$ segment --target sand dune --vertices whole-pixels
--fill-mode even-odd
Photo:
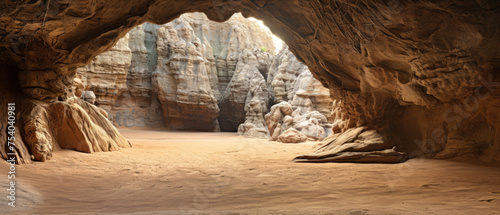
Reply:
[[[3,200],[0,209],[4,214],[29,214],[33,213],[50,214],[58,213],[149,214],[496,214],[500,214],[500,166],[466,159],[442,160],[415,159],[401,164],[382,164],[294,163],[290,160],[297,155],[311,152],[314,143],[285,144],[259,139],[242,138],[231,133],[172,132],[121,128],[121,132],[129,139],[133,146],[116,152],[88,154],[65,150],[56,152],[54,158],[47,162],[18,166],[16,175],[18,184],[17,207],[13,209],[7,206],[7,197]],[[3,186],[7,186],[8,163],[1,161],[0,170],[6,176],[1,178]],[[6,189],[1,188],[1,196],[7,196]]]

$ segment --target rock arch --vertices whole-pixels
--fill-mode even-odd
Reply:
[[[500,60],[500,42],[499,3],[495,1],[477,1],[459,0],[439,1],[359,0],[353,1],[331,0],[188,0],[184,1],[162,0],[141,0],[125,2],[118,0],[51,0],[29,1],[3,0],[0,12],[0,54],[0,91],[3,95],[0,104],[3,117],[9,102],[15,102],[18,110],[16,149],[19,163],[29,162],[29,155],[34,154],[36,160],[45,160],[51,154],[36,155],[48,149],[43,146],[57,140],[61,146],[66,139],[48,127],[62,117],[79,116],[80,120],[92,122],[86,127],[76,121],[73,131],[82,135],[84,151],[107,151],[120,146],[125,147],[129,145],[114,129],[101,120],[98,111],[82,106],[73,95],[80,92],[73,82],[76,67],[85,65],[95,56],[109,49],[133,27],[144,22],[165,23],[186,12],[204,11],[211,20],[224,21],[236,12],[263,20],[270,29],[287,43],[293,53],[310,68],[316,78],[332,91],[333,98],[343,101],[340,110],[349,122],[347,127],[366,126],[376,129],[402,150],[428,156],[448,157],[464,154],[476,154],[487,160],[500,160],[500,95],[498,87]],[[6,118],[2,117],[0,137],[1,155],[7,159]],[[99,146],[92,138],[97,138],[96,130],[110,137],[114,142]],[[65,119],[61,120],[66,123],[73,123]]]

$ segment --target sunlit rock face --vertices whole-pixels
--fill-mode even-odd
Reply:
[[[247,100],[245,105],[245,109],[246,115],[245,122],[239,125],[238,130],[238,134],[246,137],[259,138],[269,138],[269,133],[264,119],[264,115],[267,111],[267,105],[265,101],[267,101],[267,96],[264,90],[258,86],[256,88],[255,84],[248,93]]]
[[[272,55],[275,49],[271,32],[263,28],[256,21],[243,18],[241,14],[235,14],[228,22],[220,23],[211,21],[202,13],[188,13],[168,24],[161,26],[148,23],[135,27],[127,34],[129,47],[132,53],[130,65],[126,79],[125,89],[107,103],[97,102],[98,107],[102,105],[110,113],[108,118],[118,125],[142,127],[146,126],[155,127],[166,127],[172,129],[214,130],[217,123],[214,119],[217,113],[213,98],[208,98],[209,101],[201,101],[195,108],[185,107],[186,103],[192,103],[199,94],[194,88],[200,87],[206,90],[209,97],[214,96],[217,102],[221,102],[227,86],[227,78],[231,79],[237,69],[235,64],[228,73],[228,68],[217,68],[216,59],[225,64],[232,61],[236,55],[235,63],[239,63],[239,56],[243,53],[252,52],[257,61],[251,64],[266,78]],[[223,131],[236,131],[238,127],[245,119],[246,113],[244,109],[247,90],[241,104],[231,104],[235,107],[227,107],[227,114],[237,114],[237,118],[220,116]],[[196,54],[203,57],[197,59],[193,55],[189,55],[187,48],[183,50],[176,48],[176,42],[181,40],[186,42],[186,47],[190,44],[201,46]],[[201,123],[182,123],[181,121],[196,121],[206,116],[205,123],[213,126],[198,128],[192,126]],[[190,65],[175,67],[171,66],[180,62],[181,58],[194,59]],[[178,35],[173,37],[162,28],[166,25],[174,27]],[[108,79],[103,71],[92,76],[95,80],[102,76],[103,80]],[[94,88],[113,88],[108,86],[104,86],[102,81],[93,84]],[[126,61],[130,56],[116,56],[116,61]],[[87,66],[79,69],[79,74],[88,70]],[[195,111],[199,109],[207,109],[207,113]],[[170,82],[173,76],[177,77],[177,82]],[[109,62],[108,68],[114,68],[113,62]],[[173,95],[178,91],[183,91],[178,96]],[[178,85],[188,89],[177,89]],[[112,50],[121,48],[116,46]],[[165,65],[158,65],[159,61]],[[104,56],[109,55],[106,51]],[[210,87],[205,86],[208,82]]]
[[[219,108],[211,86],[206,66],[205,47],[198,38],[194,35],[190,24],[181,19],[178,19],[173,22],[162,26],[158,29],[158,35],[157,52],[159,56],[158,61],[158,66],[153,76],[153,83],[163,107],[164,112],[163,115],[168,128],[175,129],[189,129],[210,131],[215,129],[215,121],[219,113]]]
[[[296,0],[272,2],[243,0],[237,1],[195,0],[191,1],[154,0],[140,0],[126,3],[116,0],[103,0],[50,1],[47,8],[46,1],[29,2],[8,0],[0,12],[0,46],[2,70],[1,88],[3,95],[0,106],[14,100],[21,106],[30,99],[42,102],[55,101],[66,102],[78,67],[87,65],[97,55],[108,50],[133,27],[147,21],[161,24],[171,21],[184,12],[204,11],[211,20],[224,21],[236,12],[263,20],[274,32],[287,43],[297,58],[307,65],[315,77],[330,90],[334,100],[340,101],[338,110],[349,123],[339,132],[363,125],[376,130],[387,140],[413,156],[448,157],[463,155],[474,155],[486,160],[499,160],[500,148],[500,97],[498,81],[500,38],[496,32],[500,31],[499,1],[476,1],[462,0],[434,1],[430,0],[408,1],[357,0],[346,2],[331,0],[312,0],[307,2]],[[1,135],[5,141],[6,120],[2,120]],[[19,145],[24,144],[20,137]]]
[[[222,96],[219,90],[218,85],[219,81],[214,54],[213,53],[213,48],[209,38],[213,36],[210,31],[210,25],[211,21],[207,18],[205,14],[201,13],[188,13],[183,15],[174,21],[181,20],[190,26],[192,31],[191,34],[199,39],[201,44],[204,45],[203,53],[205,60],[205,66],[209,80],[211,88],[216,99],[219,100]],[[215,38],[218,35],[213,35]],[[218,24],[223,24],[221,23],[215,23]]]
[[[311,102],[311,108],[316,111],[317,111],[326,117],[329,122],[335,119],[332,115],[333,103],[332,99],[331,99],[329,90],[322,85],[319,81],[315,79],[310,71],[306,70],[299,75],[294,81],[293,90],[289,91],[288,96],[290,102],[294,107],[298,107],[302,105],[301,98],[308,98]]]
[[[263,52],[258,52],[257,56],[259,64],[258,69],[263,73],[267,71],[271,59],[269,55],[274,55],[276,47],[273,41],[272,34],[269,30],[263,28],[254,20],[246,19],[239,12],[223,23],[214,22],[207,19],[205,14],[199,13],[193,13],[191,18],[204,21],[201,25],[206,32],[205,35],[212,47],[215,64],[217,68],[218,84],[219,91],[222,93],[226,91],[227,86],[234,74],[239,60],[239,55],[246,50],[254,52],[257,50],[263,50]],[[264,73],[263,77],[268,77]]]
[[[90,100],[99,107],[105,109],[108,114],[108,118],[117,125],[135,127],[163,127],[164,125],[161,105],[152,86],[151,75],[156,68],[157,55],[156,54],[157,26],[146,22],[145,24],[135,27],[110,50],[99,55],[88,65],[77,69],[78,78],[82,79],[86,87],[84,92],[81,97],[88,101],[85,97],[94,95],[96,97]]]
[[[193,35],[200,39],[201,43],[205,45],[206,66],[215,96],[219,100],[222,98],[227,86],[234,74],[238,63],[240,54],[247,50],[255,52],[259,61],[258,68],[265,78],[266,77],[271,58],[276,48],[272,37],[272,33],[258,24],[258,21],[244,18],[240,12],[233,15],[229,19],[222,23],[209,20],[204,13],[188,13],[182,15],[179,19],[189,23],[193,31]],[[256,50],[266,50],[257,53]]]
[[[157,32],[158,26],[150,23],[146,23],[132,29],[129,33],[129,44],[132,54],[130,66],[128,71],[125,90],[117,99],[112,108],[112,120],[118,125],[132,127],[164,127],[163,111],[156,92],[153,88],[152,79],[152,73],[156,70],[157,54],[156,50]]]
[[[284,101],[279,103],[272,106],[269,113],[265,115],[266,124],[270,135],[272,140],[277,140],[279,135],[285,131],[289,129],[293,128],[293,119],[291,115],[293,111],[292,107],[288,102],[284,102]]]
[[[274,58],[270,67],[267,81],[269,88],[273,93],[271,95],[275,103],[279,103],[283,101],[288,101],[293,98],[295,81],[300,74],[308,70],[307,66],[300,62],[295,56],[287,47],[279,52]]]
[[[205,45],[206,66],[208,75],[214,95],[219,103],[220,113],[218,119],[219,127],[221,131],[237,131],[240,124],[244,122],[247,113],[245,109],[247,94],[249,90],[248,83],[240,82],[244,80],[235,74],[252,71],[251,76],[258,79],[267,77],[267,73],[275,48],[272,38],[272,33],[268,30],[263,28],[254,20],[246,19],[239,13],[235,14],[228,20],[222,23],[210,21],[204,13],[189,13],[181,16],[180,19],[189,23],[193,30],[194,35]],[[254,59],[250,64],[248,58],[252,55]],[[262,75],[257,77],[255,70]],[[265,101],[266,107],[269,101]]]
[[[328,118],[331,114],[332,105],[328,91],[288,49],[284,49],[275,58],[271,50],[263,50],[267,45],[274,49],[271,33],[260,26],[254,21],[242,18],[241,14],[235,14],[228,22],[218,23],[211,21],[203,13],[188,13],[168,24],[161,26],[148,23],[135,27],[127,34],[128,42],[132,55],[115,56],[117,62],[131,59],[130,65],[126,78],[126,86],[116,99],[105,105],[100,102],[95,104],[102,105],[109,113],[108,118],[118,125],[142,127],[166,127],[170,129],[184,129],[207,130],[217,129],[214,118],[218,111],[209,111],[215,107],[213,98],[203,102],[198,96],[202,95],[193,89],[200,87],[217,100],[220,111],[217,119],[221,131],[237,131],[242,123],[248,118],[248,92],[257,93],[251,85],[256,81],[267,98],[259,98],[265,105],[264,115],[273,102],[275,91],[282,94],[275,100],[280,101],[284,99],[291,102],[298,90],[303,90],[302,97],[297,97],[293,103],[294,109],[302,105],[302,98],[313,101],[311,108],[317,109]],[[215,59],[220,57],[221,53],[227,58],[238,56],[236,68],[228,74],[219,72],[224,70],[217,70]],[[192,127],[201,119],[207,124],[214,125],[207,128]],[[187,47],[191,44],[200,49],[194,54],[190,55]],[[106,73],[102,72],[91,76],[95,79],[107,79]],[[190,100],[201,100],[195,108],[187,107],[187,103],[194,103]],[[230,84],[219,82],[227,75],[231,76]],[[94,84],[94,88],[103,87],[115,89],[100,82]],[[263,137],[268,135],[264,132],[254,137]],[[329,130],[314,139],[321,139]],[[219,86],[225,86],[224,91],[219,92]],[[114,68],[114,62],[110,62],[109,68]],[[244,134],[250,138],[253,132]],[[268,97],[270,88],[273,95]],[[218,55],[214,55],[214,50],[218,50]],[[194,121],[185,124],[181,121]],[[111,55],[106,52],[102,56]],[[181,90],[180,96],[175,94]],[[112,50],[121,48],[116,46]],[[198,111],[204,109],[209,112]],[[86,92],[83,96],[90,95]],[[149,41],[150,47],[146,47]],[[261,130],[267,130],[264,126]],[[187,62],[185,66],[182,61]]]
[[[332,125],[326,116],[314,109],[311,101],[303,90],[299,90],[295,96],[292,104],[284,101],[274,105],[269,113],[265,117],[268,128],[271,136],[271,140],[278,140],[280,135],[291,129],[295,131],[291,133],[301,132],[307,137],[306,139],[301,138],[304,142],[308,137],[311,140],[322,140],[327,136],[332,133]]]

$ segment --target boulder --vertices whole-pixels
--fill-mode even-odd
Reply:
[[[266,124],[270,134],[271,138],[271,140],[277,140],[277,138],[281,133],[281,132],[286,130],[287,129],[282,129],[282,125],[288,128],[292,128],[288,126],[293,126],[293,118],[291,118],[291,115],[293,111],[292,106],[288,103],[283,101],[276,105],[272,106],[270,112],[265,115]]]
[[[308,138],[306,135],[299,131],[293,128],[289,128],[289,129],[280,134],[277,138],[278,143],[279,142],[286,143],[298,143],[305,142]]]

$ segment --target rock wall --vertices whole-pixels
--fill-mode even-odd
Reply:
[[[243,79],[235,75],[241,73],[252,71],[250,76],[260,78],[253,73],[255,69],[266,79],[269,65],[274,54],[275,46],[272,37],[272,33],[268,30],[263,28],[255,20],[245,19],[241,14],[237,13],[225,22],[221,23],[211,21],[202,13],[190,13],[184,14],[179,18],[184,20],[190,24],[194,31],[194,33],[206,47],[207,67],[210,71],[209,77],[212,83],[211,87],[219,103],[220,113],[218,119],[219,127],[221,131],[229,131],[236,132],[239,125],[245,121],[246,114],[245,107],[247,95],[249,88],[244,80],[254,80],[249,77]],[[248,58],[252,55],[256,57],[256,62],[248,63]],[[265,49],[268,51],[261,51]]]
[[[105,110],[108,114],[108,118],[117,125],[142,127],[146,126],[155,127],[163,127],[164,125],[161,105],[153,89],[151,74],[156,68],[156,33],[158,26],[148,23],[133,28],[128,34],[127,34],[110,50],[99,55],[88,65],[77,69],[77,77],[82,80],[86,87],[82,97],[90,96],[91,103]]]
[[[295,56],[288,48],[283,48],[273,60],[269,70],[269,74],[267,79],[267,83],[271,92],[273,92],[271,96],[275,103],[279,103],[283,101],[287,101],[293,99],[294,84],[297,77],[302,73],[308,70],[307,66],[300,62]]]
[[[312,110],[317,111],[326,117],[329,122],[330,122],[336,119],[332,114],[333,107],[333,102],[330,96],[329,90],[322,85],[318,80],[314,78],[311,72],[306,67],[306,71],[302,72],[299,76],[295,78],[294,84],[292,90],[289,91],[288,96],[290,102],[293,107],[299,107],[304,105],[304,100],[309,99]]]
[[[157,32],[158,26],[150,23],[145,23],[134,28],[128,33],[129,37],[129,46],[132,52],[131,62],[126,81],[126,89],[117,99],[112,108],[112,119],[118,125],[132,127],[164,127],[163,110],[159,99],[155,90],[153,90],[152,73],[156,70],[157,60],[156,48],[157,44]]]
[[[248,93],[247,98],[244,109],[246,113],[245,122],[239,125],[238,130],[238,134],[246,137],[257,138],[269,138],[269,133],[264,119],[264,115],[267,111],[267,103],[266,105],[267,97],[267,90],[263,90],[266,88],[261,88],[261,86],[253,85]]]
[[[236,70],[230,82],[227,87],[223,97],[220,103],[221,111],[219,118],[220,127],[222,131],[238,131],[240,126],[243,122],[248,123],[251,121],[258,121],[258,116],[251,116],[259,113],[264,115],[267,110],[268,103],[268,90],[264,78],[257,68],[258,62],[256,55],[248,50],[245,50],[240,56]]]
[[[202,25],[207,30],[205,34],[213,49],[213,53],[217,69],[217,75],[219,80],[218,87],[220,92],[225,92],[227,86],[234,74],[239,60],[239,55],[246,50],[254,52],[257,50],[267,50],[270,55],[275,55],[276,48],[272,37],[272,33],[258,24],[257,21],[244,18],[240,13],[234,15],[229,19],[222,23],[213,22],[208,20],[205,14],[199,13],[194,13],[193,18],[205,21]],[[270,58],[265,52],[260,52],[258,59],[261,73],[266,73]],[[264,78],[267,75],[263,74]]]
[[[1,86],[13,86],[9,88],[3,88],[0,106],[4,106],[19,95],[47,103],[51,101],[67,102],[77,67],[85,66],[97,55],[108,50],[133,27],[145,22],[166,23],[176,18],[182,13],[198,11],[205,12],[211,20],[223,21],[228,19],[236,12],[263,20],[273,31],[289,45],[292,52],[307,65],[315,77],[330,90],[335,100],[342,101],[338,109],[350,123],[341,131],[346,131],[350,128],[365,125],[370,129],[376,129],[387,141],[416,156],[439,157],[449,157],[461,155],[474,155],[486,160],[500,160],[499,85],[500,53],[497,48],[500,43],[499,2],[458,0],[440,1],[426,0],[412,1],[358,0],[348,2],[331,0],[311,0],[306,2],[297,0],[268,2],[251,0],[231,1],[201,0],[184,1],[160,0],[140,0],[124,4],[119,0],[33,1],[21,1],[5,0],[5,6],[0,11],[0,51],[1,55],[0,66],[8,79],[1,79]],[[20,99],[18,105],[31,102]],[[2,118],[1,122],[4,129],[6,120]]]
[[[89,65],[78,69],[79,76],[87,83],[87,78],[102,79],[93,82],[92,86],[88,86],[83,96],[89,96],[96,93],[95,104],[107,110],[109,114],[109,118],[118,125],[145,127],[166,127],[170,129],[182,129],[211,130],[218,129],[218,119],[221,123],[222,131],[236,131],[238,127],[245,119],[245,114],[244,108],[248,89],[242,89],[242,102],[232,101],[226,103],[231,106],[225,107],[228,111],[218,118],[219,108],[217,103],[223,102],[223,95],[229,82],[238,69],[236,65],[241,59],[242,53],[253,53],[257,59],[252,65],[266,78],[269,65],[275,48],[271,32],[263,28],[254,20],[245,19],[241,14],[236,14],[226,22],[220,23],[211,21],[202,13],[187,13],[172,22],[161,26],[148,23],[133,28],[127,35],[131,56],[125,55],[113,55],[107,52],[101,55]],[[113,83],[109,82],[108,72],[105,68],[117,68],[116,62],[121,62],[131,59],[126,80],[126,85],[123,85],[123,75],[116,81],[117,87],[113,88]],[[117,60],[96,69],[94,65],[97,60],[103,58]],[[125,38],[109,51],[122,50],[127,42]],[[221,68],[221,64],[227,65],[227,62],[234,62],[235,66]],[[124,74],[127,65],[120,66],[120,74]],[[100,88],[118,91],[98,93],[92,91],[105,91]],[[227,114],[236,114],[236,121],[232,117],[226,118]],[[211,125],[207,127],[196,127],[201,124]],[[267,53],[260,49],[270,49]],[[196,50],[189,49],[192,45]],[[87,100],[92,101],[92,97]]]
[[[189,23],[181,19],[177,19],[173,22],[161,26],[158,30],[158,41],[157,45],[158,61],[158,65],[156,70],[153,75],[153,85],[162,104],[163,110],[163,114],[167,128],[174,129],[182,129],[212,131],[217,127],[215,121],[219,114],[219,109],[209,77],[211,77],[207,69],[206,64],[205,45],[201,43],[200,39],[193,34],[193,29]]]
[[[0,151],[3,158],[14,159],[16,163],[21,164],[31,163],[32,159],[38,161],[45,161],[50,159],[55,151],[62,149],[71,149],[88,153],[108,151],[114,151],[124,147],[131,147],[130,143],[123,137],[108,119],[106,111],[79,98],[85,87],[81,80],[75,79],[74,85],[67,92],[63,97],[54,98],[50,103],[39,99],[27,98],[20,95],[15,97],[7,97],[14,108],[10,108],[6,105],[2,108],[7,114],[7,110],[12,110],[16,117],[11,129],[8,130],[13,132],[13,137],[12,142],[6,141],[1,143],[2,149]],[[0,136],[6,139],[10,134],[6,132],[8,128],[1,126],[2,132]],[[14,153],[15,155],[7,154]]]
[[[271,34],[254,21],[245,19],[238,13],[224,23],[210,22],[204,13],[188,13],[167,24],[160,26],[148,23],[133,28],[127,35],[131,56],[126,55],[120,56],[114,55],[118,62],[131,59],[124,90],[105,105],[100,101],[110,96],[103,94],[96,95],[96,104],[108,110],[110,119],[118,125],[164,127],[171,129],[203,130],[208,131],[216,129],[235,132],[240,130],[242,122],[250,132],[238,132],[249,137],[269,137],[263,116],[273,102],[290,101],[294,109],[309,104],[308,111],[318,110],[330,120],[332,105],[328,91],[315,79],[304,64],[300,63],[286,47],[275,58],[272,51],[263,51],[269,47],[275,49]],[[259,100],[262,117],[255,118],[256,111],[248,106],[251,100],[250,94],[266,95],[265,99],[258,96],[253,100]],[[79,69],[81,76],[108,79],[106,75],[110,71],[101,71],[101,67],[88,72],[94,74],[86,75]],[[101,83],[95,83],[92,88],[88,87],[82,97],[89,96],[96,87],[115,89],[111,86],[100,86]],[[225,65],[229,62],[236,62],[234,69],[226,67],[222,69],[218,66],[221,62]],[[150,49],[146,48],[146,34],[152,35],[150,43],[155,43]],[[124,41],[110,51],[123,49]],[[312,139],[323,139],[328,131]],[[95,61],[112,54],[106,52]],[[250,126],[258,127],[259,132],[253,132]],[[328,127],[329,123],[320,120],[322,126]],[[106,68],[116,67],[110,61]],[[157,62],[150,62],[149,58],[156,58]],[[308,104],[302,104],[306,100],[313,100]],[[301,96],[294,96],[300,90]],[[231,81],[226,84],[227,77]],[[223,86],[225,91],[219,91]]]

